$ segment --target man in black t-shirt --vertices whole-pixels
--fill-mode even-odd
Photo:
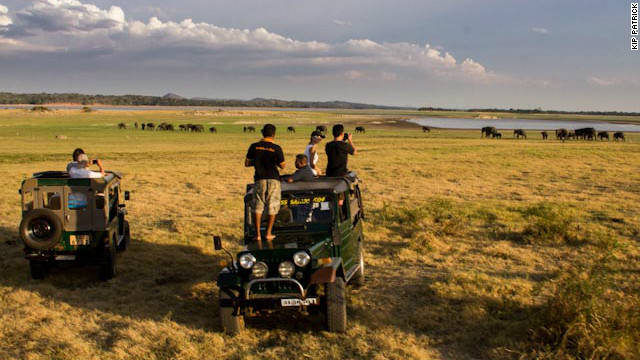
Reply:
[[[260,242],[262,238],[260,229],[261,225],[262,214],[265,209],[268,216],[268,222],[266,236],[267,241],[272,241],[275,237],[271,232],[275,219],[280,207],[281,194],[280,177],[278,169],[284,169],[285,163],[283,152],[280,146],[274,143],[276,128],[273,124],[267,124],[262,128],[263,139],[251,145],[248,150],[245,162],[246,167],[255,167],[254,184],[254,192],[252,205],[256,230],[256,240]]]
[[[325,145],[325,151],[328,158],[328,162],[326,172],[326,176],[331,177],[339,177],[347,175],[348,173],[347,165],[348,155],[356,155],[356,150],[352,140],[352,134],[344,135],[344,127],[340,123],[333,126],[332,132],[335,139]]]

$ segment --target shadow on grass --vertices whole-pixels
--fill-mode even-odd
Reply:
[[[58,266],[51,268],[44,280],[34,280],[30,278],[28,261],[24,257],[22,242],[17,235],[17,231],[0,227],[0,269],[3,275],[0,279],[0,285],[30,291],[52,301],[53,307],[58,302],[93,311],[106,312],[132,318],[158,320],[168,319],[190,327],[215,331],[219,331],[217,287],[215,283],[217,274],[220,270],[219,261],[225,258],[222,254],[213,255],[204,253],[202,249],[189,245],[151,243],[133,238],[127,251],[118,253],[117,262],[117,274],[115,278],[105,282],[98,280],[96,267],[75,263],[62,263]]]

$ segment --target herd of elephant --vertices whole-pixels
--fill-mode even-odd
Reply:
[[[157,125],[152,122],[139,124],[138,122],[134,122],[134,127],[136,130],[141,128],[141,130],[156,131],[175,131],[175,127],[171,124],[163,122]],[[199,124],[181,124],[177,127],[180,131],[195,132],[204,132],[204,127]],[[118,129],[127,129],[127,124],[123,123],[118,123]],[[213,133],[217,133],[216,127],[210,127],[209,132]]]
[[[598,131],[594,128],[582,128],[571,131],[563,128],[555,130],[555,136],[557,140],[581,139],[584,140],[610,140],[609,132],[604,131]],[[490,138],[501,138],[502,134],[498,132],[495,127],[483,127],[481,130],[481,137]],[[515,129],[513,137],[517,139],[527,139],[527,135],[524,129]],[[615,132],[612,138],[616,141],[625,141],[625,137],[623,132]],[[540,133],[543,140],[547,140],[549,135],[548,131],[543,131]]]
[[[176,131],[173,125],[164,122],[156,126],[156,123],[142,123],[134,122],[134,128],[137,129],[153,131],[159,130],[166,131]],[[181,124],[177,127],[180,131],[195,132],[204,132],[204,126],[197,124]],[[252,133],[256,131],[255,126],[243,126],[243,132],[248,133],[246,132]],[[326,125],[317,125],[316,130],[325,134],[327,130]],[[357,126],[354,131],[357,133],[366,133],[365,127],[361,126]],[[287,133],[295,133],[297,129],[293,126],[287,126]],[[127,129],[128,125],[125,123],[118,123],[118,129]],[[216,133],[218,132],[216,127],[209,127],[209,133]]]

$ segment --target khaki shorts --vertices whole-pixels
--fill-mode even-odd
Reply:
[[[280,180],[272,179],[255,180],[253,202],[253,213],[262,213],[266,207],[265,213],[269,215],[277,215],[280,209],[281,193],[281,187]]]

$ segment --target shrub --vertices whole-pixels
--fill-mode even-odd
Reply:
[[[559,205],[547,203],[541,203],[526,208],[522,212],[527,221],[523,231],[523,239],[529,243],[571,243],[578,240],[575,233],[573,232],[574,226],[574,217],[568,208]]]
[[[87,106],[84,106],[81,110],[82,112],[89,113],[94,111],[93,109]]]
[[[50,109],[44,106],[34,106],[31,110],[31,111],[38,112],[46,112],[51,111]]]

